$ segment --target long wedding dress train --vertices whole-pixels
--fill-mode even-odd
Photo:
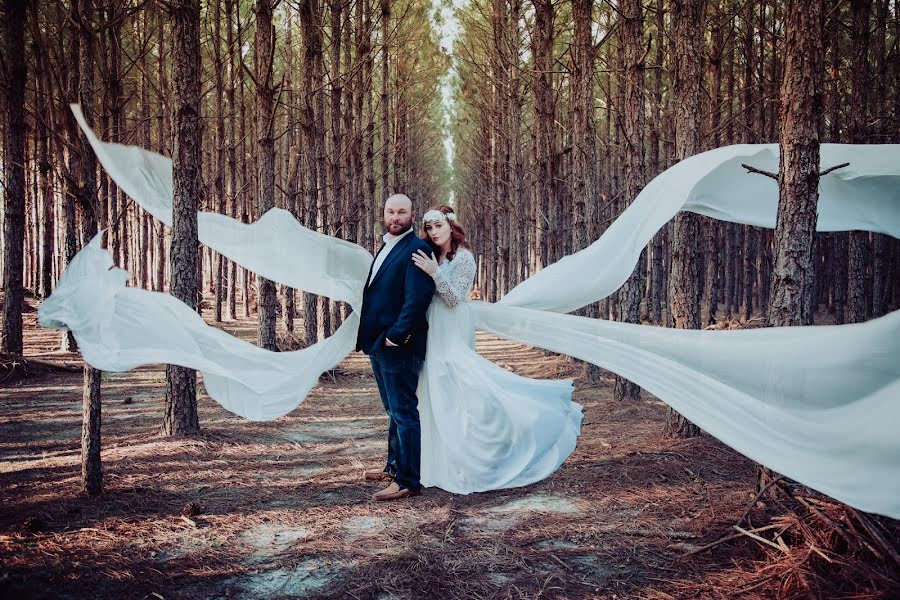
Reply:
[[[421,478],[423,486],[435,486],[457,494],[522,486],[544,479],[556,470],[575,448],[582,418],[582,407],[571,400],[573,386],[570,380],[538,380],[516,375],[487,360],[475,351],[472,322],[468,297],[476,272],[474,256],[461,247],[453,259],[440,265],[436,276],[436,295],[428,310],[429,333],[425,360],[417,391],[422,431]]]

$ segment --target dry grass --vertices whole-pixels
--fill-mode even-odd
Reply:
[[[528,487],[459,497],[433,488],[414,500],[384,505],[368,500],[379,485],[361,482],[361,472],[383,461],[386,422],[365,358],[355,354],[322,382],[299,409],[274,423],[252,423],[232,416],[206,397],[200,401],[202,435],[191,439],[159,438],[165,374],[161,367],[142,368],[126,375],[104,375],[104,494],[93,499],[79,492],[80,374],[45,369],[0,390],[0,590],[6,597],[61,598],[537,598],[678,598],[865,597],[891,593],[891,557],[840,544],[838,533],[826,534],[819,516],[801,516],[788,510],[787,498],[757,506],[753,492],[754,464],[713,439],[671,440],[662,436],[665,407],[651,396],[630,404],[613,401],[611,378],[595,385],[578,378],[575,399],[585,406],[586,416],[578,449],[552,478]],[[572,360],[479,335],[479,351],[506,367],[530,376],[578,377],[581,367]],[[49,361],[76,359],[52,353],[58,334],[35,328],[33,314],[26,314],[28,356]],[[788,553],[733,530],[735,523],[747,531],[775,525],[756,534],[777,545],[779,532]],[[805,499],[819,512],[840,524],[839,505]],[[254,322],[224,323],[223,328],[253,340]],[[852,515],[840,531],[865,527]],[[897,529],[883,530],[890,543]]]

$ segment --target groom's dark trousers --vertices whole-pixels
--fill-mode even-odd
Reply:
[[[381,399],[389,417],[388,456],[385,471],[393,475],[400,488],[415,491],[421,489],[420,476],[421,432],[416,391],[419,376],[424,360],[428,329],[426,312],[434,293],[434,280],[413,263],[411,257],[419,249],[431,255],[432,249],[410,231],[392,248],[379,269],[369,283],[364,291],[357,347],[369,356]],[[398,345],[386,347],[385,338]],[[385,251],[384,245],[379,252]]]

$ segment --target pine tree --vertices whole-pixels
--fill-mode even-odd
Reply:
[[[174,91],[174,108],[173,183],[172,236],[170,248],[171,294],[194,309],[198,306],[198,280],[197,276],[198,250],[197,212],[201,193],[201,172],[200,57],[200,0],[179,0],[171,3],[169,9],[174,31],[173,75]],[[166,365],[166,402],[163,432],[167,435],[194,435],[200,430],[197,408],[196,371],[181,366]]]

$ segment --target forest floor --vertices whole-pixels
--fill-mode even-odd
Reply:
[[[46,372],[0,386],[0,591],[6,598],[535,598],[662,598],[771,597],[777,594],[778,579],[759,580],[758,568],[765,556],[758,543],[742,535],[701,552],[703,546],[730,534],[753,496],[755,465],[709,436],[679,441],[662,435],[667,407],[646,393],[639,402],[615,402],[608,372],[599,384],[582,377],[583,366],[569,359],[479,334],[478,349],[488,358],[528,377],[576,377],[575,399],[586,408],[579,448],[550,479],[524,488],[460,496],[431,488],[418,498],[379,504],[369,499],[382,485],[362,482],[362,471],[383,465],[387,422],[365,356],[355,353],[319,384],[299,408],[275,422],[251,423],[225,411],[203,393],[199,402],[202,433],[196,438],[160,438],[166,376],[160,365],[122,374],[103,374],[103,436],[104,494],[90,498],[79,491],[82,374],[75,372]],[[25,356],[77,364],[78,356],[54,352],[60,334],[36,327],[34,312],[26,313]],[[254,320],[225,322],[221,327],[252,341],[256,335]],[[180,514],[187,503],[199,504],[200,514],[187,520]]]

